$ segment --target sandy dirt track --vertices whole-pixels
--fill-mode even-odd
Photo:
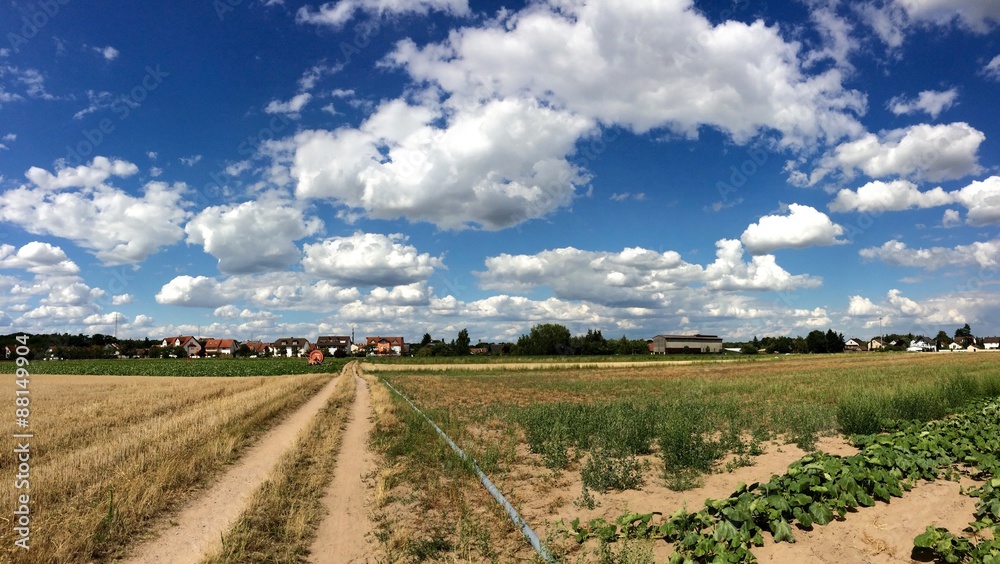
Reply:
[[[328,514],[318,528],[317,537],[310,550],[309,561],[318,564],[342,564],[368,562],[371,556],[367,543],[367,535],[371,528],[368,516],[368,491],[363,478],[373,470],[374,463],[367,447],[367,440],[372,424],[371,420],[370,393],[366,382],[354,370],[349,376],[355,379],[356,393],[337,458],[333,479],[327,488],[323,502]]]
[[[245,507],[250,497],[273,471],[289,448],[293,446],[298,436],[326,403],[345,372],[334,378],[314,396],[277,426],[266,433],[243,456],[239,461],[192,501],[175,513],[162,518],[154,528],[159,536],[136,547],[124,562],[131,564],[198,562],[208,553],[220,548],[222,535],[231,527]]]

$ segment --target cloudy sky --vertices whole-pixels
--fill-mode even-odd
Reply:
[[[562,323],[578,334],[595,327],[609,337],[649,338],[658,333],[712,332],[731,340],[832,328],[849,336],[872,337],[880,330],[936,334],[969,323],[979,336],[1000,334],[1000,6],[995,0],[870,0],[866,2],[707,0],[337,0],[321,4],[288,0],[207,0],[158,3],[6,0],[0,10],[0,331],[100,333],[153,338],[180,333],[243,339],[342,334],[452,337],[465,326],[473,339],[512,340],[536,323]]]

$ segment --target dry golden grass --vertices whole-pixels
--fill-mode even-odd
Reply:
[[[191,498],[206,481],[238,456],[260,433],[312,395],[331,377],[327,374],[272,377],[232,378],[196,378],[61,376],[33,375],[31,381],[31,464],[31,509],[33,518],[30,551],[13,548],[14,534],[9,525],[0,530],[0,562],[86,562],[107,560],[123,554],[125,548],[146,534],[153,518]],[[0,475],[12,478],[0,480],[0,506],[13,508],[15,467],[12,449],[0,451]],[[12,382],[3,393],[5,405],[13,405],[14,387]],[[9,438],[15,429],[10,419],[3,427]]]
[[[203,560],[203,564],[299,562],[307,555],[318,526],[325,513],[322,501],[324,490],[333,473],[346,419],[350,410],[356,389],[354,378],[355,365],[348,365],[342,374],[330,399],[289,451],[293,454],[284,460],[254,495],[237,521],[223,539],[223,549]]]

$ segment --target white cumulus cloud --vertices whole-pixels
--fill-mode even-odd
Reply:
[[[295,241],[317,233],[324,226],[320,220],[313,218],[306,218],[301,210],[269,197],[236,205],[208,207],[202,211],[189,222],[185,228],[188,243],[202,245],[205,251],[218,259],[218,267],[221,272],[229,274],[258,272],[283,269],[298,261],[301,255]]]
[[[121,190],[102,184],[103,171],[95,176],[75,173],[62,176],[28,172],[43,184],[35,187],[23,186],[0,194],[0,220],[13,223],[30,233],[66,238],[91,251],[107,265],[137,263],[164,247],[178,242],[183,235],[182,223],[190,216],[184,196],[188,190],[182,182],[171,185],[161,182],[149,182],[143,188],[140,196],[134,196]],[[52,191],[82,185],[84,189]]]
[[[840,170],[849,178],[859,171],[872,178],[895,176],[915,180],[938,181],[961,178],[981,171],[978,161],[978,149],[985,139],[985,135],[963,121],[949,124],[935,125],[922,124],[889,131],[879,135],[869,133],[855,140],[841,144],[829,155],[821,160],[820,166],[813,172],[807,184],[815,184],[836,170]]]
[[[923,112],[936,119],[940,113],[955,105],[958,95],[957,89],[953,88],[945,91],[921,91],[915,99],[910,99],[900,96],[892,98],[887,104],[890,111],[897,115],[906,115]]]
[[[761,217],[759,221],[748,226],[740,238],[750,253],[761,254],[784,248],[800,248],[841,244],[846,242],[837,238],[845,233],[843,227],[832,222],[828,216],[812,207],[798,204],[789,204],[787,215],[770,215]]]
[[[406,237],[399,234],[387,235],[357,232],[350,236],[330,238],[318,243],[305,245],[302,263],[305,273],[339,283],[353,285],[390,287],[410,284],[428,279],[433,273],[435,268],[443,267],[442,260],[427,253],[420,253],[414,246],[406,244]]]
[[[47,243],[34,241],[26,244],[15,251],[14,247],[6,244],[0,245],[0,268],[12,268],[23,269],[35,274],[56,275],[75,275],[81,270],[73,261],[69,259],[61,248]]]
[[[540,106],[533,102],[513,99],[491,102],[450,115],[444,128],[435,124],[443,117],[440,109],[410,105],[398,99],[383,104],[359,129],[301,132],[292,141],[294,154],[291,174],[297,180],[296,195],[301,198],[328,198],[373,218],[388,219],[404,217],[412,221],[427,221],[446,229],[477,227],[495,230],[544,216],[572,202],[577,186],[585,184],[588,178],[565,158],[575,151],[576,140],[594,126],[589,120]]]
[[[866,109],[863,94],[845,89],[839,68],[812,75],[804,71],[800,44],[783,40],[779,29],[760,20],[748,24],[730,20],[714,26],[689,0],[635,0],[627,2],[571,2],[535,3],[480,26],[453,31],[446,42],[419,47],[412,41],[401,42],[390,59],[418,81],[431,81],[452,95],[449,103],[459,106],[490,97],[530,96],[606,124],[619,124],[641,133],[660,126],[694,137],[702,125],[717,128],[741,143],[763,132],[777,131],[784,146],[810,145],[817,139],[833,140],[862,133],[855,116]]]

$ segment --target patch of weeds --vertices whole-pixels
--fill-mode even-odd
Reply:
[[[663,461],[664,475],[669,488],[677,490],[688,489],[697,485],[699,475],[710,471],[714,462],[721,456],[724,450],[718,442],[706,438],[701,410],[688,410],[674,409],[665,413],[658,430],[658,444],[660,448],[660,456]]]
[[[583,509],[592,510],[601,505],[599,504],[590,492],[585,483],[582,487],[582,492],[580,497],[573,501],[573,505],[578,508]]]
[[[642,475],[647,465],[638,460],[634,455],[616,456],[603,447],[596,447],[592,451],[588,460],[581,472],[584,488],[591,488],[601,492],[605,492],[610,489],[621,490],[638,489],[642,483]]]
[[[428,537],[410,540],[407,547],[407,555],[415,561],[420,562],[437,559],[439,554],[446,553],[453,550],[453,545],[440,530],[436,530]]]
[[[598,562],[601,564],[651,564],[654,562],[653,553],[653,542],[649,540],[645,540],[631,539],[613,543],[602,542],[597,549]],[[619,547],[617,551],[613,548],[616,544]]]

